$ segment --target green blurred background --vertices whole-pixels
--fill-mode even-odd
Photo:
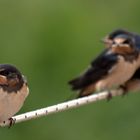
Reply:
[[[27,77],[30,88],[30,94],[26,101],[24,106],[19,113],[21,113],[62,102],[66,99],[73,93],[67,84],[67,81],[74,77],[86,68],[91,60],[101,52],[104,48],[103,44],[100,43],[100,39],[113,30],[119,28],[123,28],[140,33],[140,0],[120,0],[114,1],[110,0],[106,1],[96,0],[17,0],[0,0],[0,63],[10,63],[16,65]],[[140,94],[130,94],[126,97],[115,97],[111,102],[102,101],[72,110],[29,121],[23,123],[17,124],[10,129],[6,128],[0,128],[0,139],[9,140],[41,139],[42,140],[106,140],[115,140],[122,139],[133,140],[131,139],[140,140],[140,112],[139,108],[140,104]]]

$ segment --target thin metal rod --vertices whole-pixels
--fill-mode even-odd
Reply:
[[[78,108],[80,106],[95,102],[101,100],[107,99],[109,93],[107,92],[109,91],[105,91],[103,92],[97,93],[92,95],[77,99],[76,99],[62,103],[47,107],[39,109],[25,113],[18,115],[17,115],[11,118],[16,122],[14,123],[18,123],[23,122],[25,121],[38,118],[40,117],[49,115],[55,113],[60,112],[74,108]],[[112,97],[121,95],[123,94],[123,90],[121,89],[117,90],[114,90],[110,91],[110,93]],[[0,124],[1,127],[6,126],[8,126],[10,123],[10,121],[8,120]]]

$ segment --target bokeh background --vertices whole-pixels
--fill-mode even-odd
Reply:
[[[113,30],[119,28],[123,28],[140,33],[140,0],[119,0],[115,1],[109,0],[105,1],[97,0],[18,0],[0,0],[0,63],[10,63],[16,65],[27,77],[30,88],[30,94],[26,101],[24,106],[19,113],[20,113],[56,104],[61,102],[68,98],[73,93],[67,84],[68,81],[86,68],[91,60],[97,56],[104,48],[103,44],[99,42],[104,36]],[[18,124],[17,124],[10,129],[6,128],[0,128],[0,139],[9,140],[41,139],[42,140],[113,140],[123,139],[132,140],[132,139],[139,140],[140,138],[140,93],[136,94],[130,94],[126,97],[115,97],[111,102],[102,101],[72,110],[60,113]]]

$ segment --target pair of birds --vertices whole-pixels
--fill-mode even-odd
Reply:
[[[124,30],[116,30],[108,35],[104,40],[106,48],[95,60],[91,62],[90,67],[83,74],[76,78],[70,81],[69,83],[72,87],[73,90],[79,90],[78,97],[81,97],[89,95],[96,91],[109,90],[114,87],[120,88],[124,88],[124,93],[135,90],[140,90],[140,36],[134,33],[129,32]],[[15,122],[10,118],[19,111],[29,93],[27,82],[24,77],[21,73],[15,66],[7,64],[1,64],[0,67],[0,123],[1,123],[9,119],[11,125]]]
[[[97,58],[92,61],[88,69],[82,74],[69,82],[73,90],[79,91],[77,97],[77,98],[85,96],[92,94],[96,91],[108,90],[109,91],[113,88],[117,89],[122,88],[125,94],[130,91],[136,91],[140,90],[140,36],[137,34],[120,29],[114,31],[104,38],[103,41],[105,45],[105,49]],[[109,100],[111,98],[111,94],[109,92],[108,97]]]

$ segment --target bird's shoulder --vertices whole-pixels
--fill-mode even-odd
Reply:
[[[99,68],[100,69],[104,68],[108,68],[112,66],[117,63],[119,55],[115,53],[110,52],[110,49],[105,49],[102,53],[91,62],[91,68],[94,69]]]
[[[85,83],[92,83],[96,82],[101,79],[108,75],[109,72],[110,74],[110,70],[115,66],[116,66],[117,63],[119,59],[118,60],[118,56],[117,54],[109,53],[109,50],[107,49],[103,51],[97,58],[92,61],[90,65],[87,69],[83,74],[81,77],[82,80],[80,81],[83,81]]]

